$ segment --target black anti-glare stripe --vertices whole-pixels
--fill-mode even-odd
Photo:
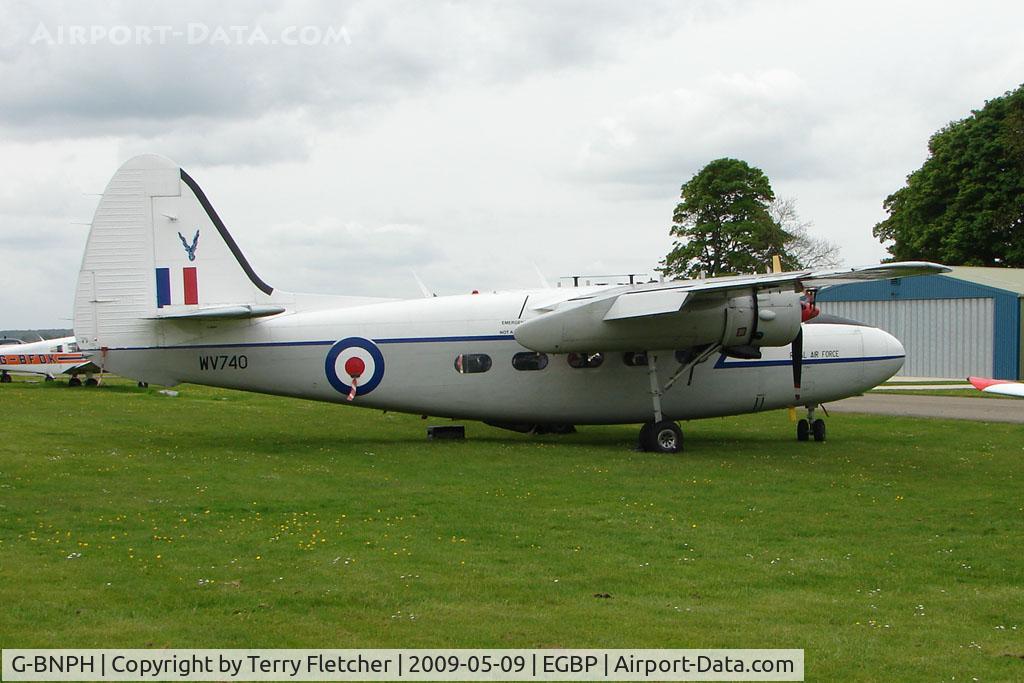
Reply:
[[[237,261],[252,283],[265,294],[269,295],[273,292],[273,288],[260,279],[254,271],[199,185],[188,175],[184,169],[180,169],[181,178],[191,189],[205,210],[208,216],[215,226]]]

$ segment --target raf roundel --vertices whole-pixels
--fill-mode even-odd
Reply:
[[[326,357],[325,364],[325,374],[332,387],[339,392],[353,397],[366,395],[374,390],[381,382],[385,369],[384,358],[378,347],[370,340],[358,337],[350,337],[339,341],[332,346]]]

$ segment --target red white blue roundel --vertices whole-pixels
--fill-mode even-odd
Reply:
[[[384,358],[378,347],[372,341],[359,337],[350,337],[339,341],[332,346],[326,357],[325,366],[325,374],[332,387],[341,393],[348,395],[351,391],[354,378],[356,386],[355,396],[361,396],[370,393],[381,383],[385,369]]]

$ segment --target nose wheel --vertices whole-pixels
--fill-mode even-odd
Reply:
[[[819,418],[815,419],[814,416],[815,407],[808,406],[807,411],[808,414],[806,419],[800,419],[797,423],[797,440],[802,442],[809,441],[812,437],[815,442],[824,442],[826,438],[826,426],[824,420]]]

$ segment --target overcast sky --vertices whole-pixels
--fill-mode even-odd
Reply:
[[[870,230],[884,215],[881,203],[925,160],[929,135],[1024,81],[1024,3],[765,2],[248,2],[225,6],[180,2],[5,2],[0,7],[0,152],[5,178],[0,195],[0,328],[69,326],[75,278],[98,195],[119,165],[137,153],[160,153],[179,163],[199,182],[262,279],[281,290],[419,297],[412,271],[439,293],[537,286],[534,264],[550,279],[575,273],[651,272],[672,244],[668,233],[680,186],[707,162],[726,155],[743,159],[766,172],[778,196],[792,197],[812,232],[840,244],[846,265],[873,263],[886,256]]]

